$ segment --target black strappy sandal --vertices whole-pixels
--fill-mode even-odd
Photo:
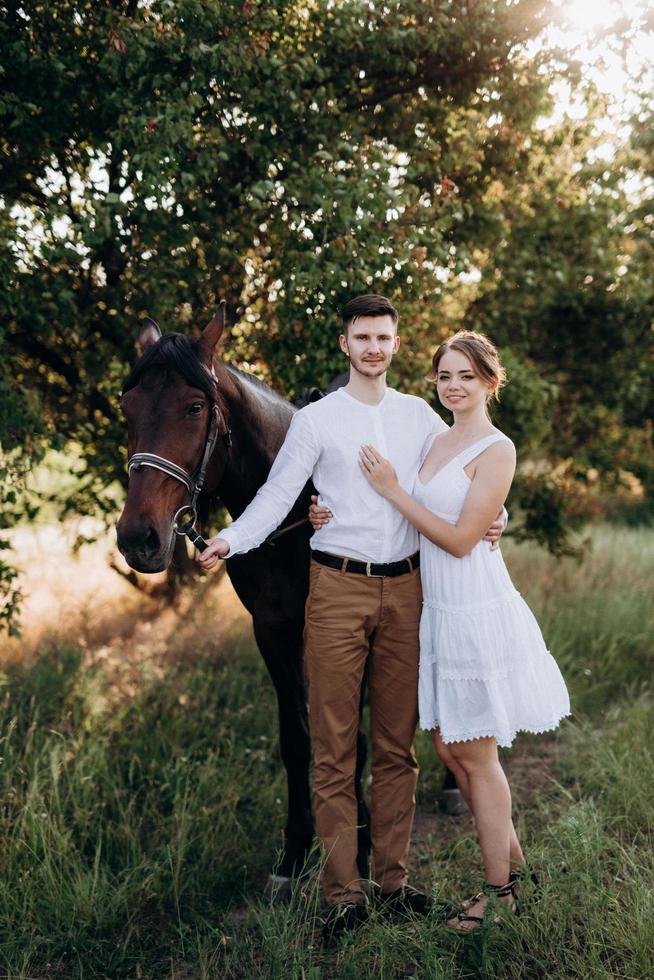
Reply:
[[[508,882],[513,885],[513,893],[515,898],[520,901],[520,905],[537,901],[540,896],[541,891],[539,878],[528,863],[521,866],[512,869],[509,874]],[[524,884],[531,886],[526,896],[517,890]]]
[[[541,893],[540,881],[533,869],[527,862],[522,865],[514,868],[509,871],[508,882],[514,885],[514,896],[516,900],[516,905],[522,907],[537,901]],[[466,912],[469,906],[475,903],[479,897],[479,893],[463,902],[459,911]],[[522,894],[520,890],[520,886],[525,884],[529,886],[526,894]],[[519,913],[518,908],[515,910]]]
[[[516,914],[515,891],[515,880],[510,880],[504,885],[495,885],[485,881],[482,890],[467,901],[467,907],[472,907],[484,897],[504,898],[510,895],[514,899],[510,909]],[[483,916],[471,914],[463,909],[451,920],[447,924],[449,928],[462,933],[473,933],[483,926],[486,920],[486,905]],[[471,929],[461,928],[460,924],[465,922],[475,923],[475,927]],[[500,920],[499,916],[493,916],[493,924],[499,924]],[[451,926],[451,922],[457,923]]]

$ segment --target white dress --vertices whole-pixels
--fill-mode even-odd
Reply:
[[[424,602],[420,628],[420,660],[419,693],[420,727],[429,730],[438,727],[445,743],[493,736],[500,746],[510,746],[518,731],[541,732],[555,728],[570,711],[567,689],[557,665],[547,649],[534,616],[511,581],[499,549],[492,551],[488,542],[480,541],[466,557],[456,558],[421,536],[421,574]],[[507,438],[497,432],[473,444],[445,465],[424,485],[417,477],[413,497],[435,514],[453,524],[457,522],[471,483],[463,468],[494,443]]]

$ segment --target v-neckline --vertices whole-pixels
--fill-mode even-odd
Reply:
[[[446,463],[442,466],[425,482],[422,481],[420,477],[422,466],[420,468],[417,475],[417,481],[421,487],[427,487],[436,477],[458,459],[461,455],[492,436],[498,433],[488,433],[490,434],[477,440],[461,450]]]

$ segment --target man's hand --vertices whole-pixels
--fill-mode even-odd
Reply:
[[[204,571],[208,571],[218,564],[219,560],[225,558],[229,553],[230,547],[227,541],[219,537],[210,540],[206,549],[202,552],[196,552],[195,559],[202,567]]]
[[[328,523],[332,516],[332,512],[327,508],[318,504],[318,495],[312,495],[308,514],[308,518],[314,530],[318,530],[323,526]]]
[[[484,536],[483,540],[490,542],[492,551],[496,550],[499,546],[500,540],[503,532],[506,526],[506,520],[504,508],[499,514]]]

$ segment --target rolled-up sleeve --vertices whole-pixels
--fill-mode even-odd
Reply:
[[[257,547],[281,524],[312,474],[320,453],[320,447],[309,415],[304,409],[297,412],[294,416],[285,439],[272,466],[269,476],[243,514],[228,527],[220,531],[218,536],[230,544],[229,557],[247,552]]]

